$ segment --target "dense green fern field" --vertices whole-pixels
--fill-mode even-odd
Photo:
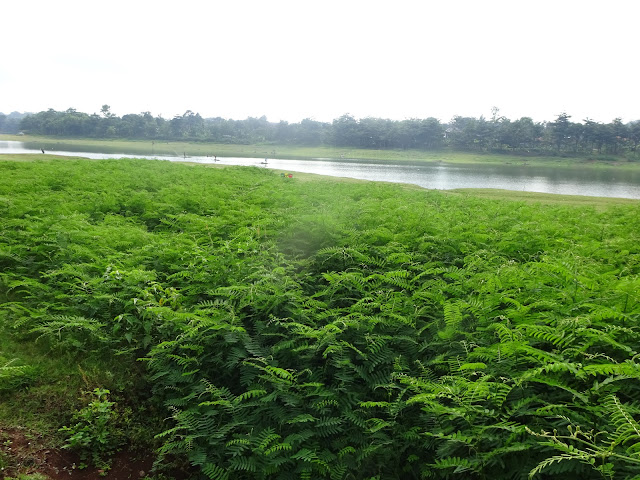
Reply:
[[[151,403],[164,405],[166,421],[159,454],[185,458],[209,479],[413,479],[636,478],[640,473],[640,279],[640,215],[637,205],[610,206],[603,210],[477,199],[378,183],[299,182],[260,168],[211,168],[138,160],[98,161],[63,159],[50,161],[0,162],[0,318],[3,334],[34,340],[43,350],[143,366]]]

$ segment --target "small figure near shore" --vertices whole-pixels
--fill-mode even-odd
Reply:
[[[43,154],[45,154],[45,152],[43,148],[41,148],[42,155]]]

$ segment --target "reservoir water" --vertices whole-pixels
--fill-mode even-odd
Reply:
[[[215,163],[223,165],[242,165],[358,179],[413,184],[430,189],[488,188],[560,194],[640,199],[640,171],[632,171],[615,168],[587,168],[554,166],[546,167],[519,165],[466,165],[439,163],[393,163],[345,159],[326,159],[300,160],[269,158],[266,163],[264,158],[219,157],[216,163],[212,157],[192,156],[142,155],[138,154],[73,151],[66,144],[63,151],[49,151],[54,155],[77,156],[95,159],[111,159],[129,157],[175,161],[186,161],[198,163]],[[22,142],[0,141],[0,153],[41,153],[41,151]]]

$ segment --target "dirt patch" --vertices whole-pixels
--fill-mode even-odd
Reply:
[[[108,471],[101,470],[94,467],[81,469],[77,467],[82,464],[79,458],[70,452],[57,450],[59,451],[51,451],[47,454],[44,464],[36,472],[45,474],[54,480],[60,480],[64,479],[75,480],[95,480],[99,479],[126,480],[141,479],[148,475],[151,469],[153,462],[153,457],[136,454],[131,454],[127,452],[120,452],[113,457],[111,467]]]
[[[106,472],[95,467],[79,468],[82,463],[79,457],[72,452],[62,449],[47,448],[44,440],[41,436],[19,429],[6,429],[0,428],[0,478],[14,477],[20,474],[42,474],[53,480],[96,480],[100,479],[115,480],[139,480],[150,474],[153,463],[153,454],[123,451],[118,453],[113,457],[110,469]],[[170,476],[177,479],[185,479],[189,477],[183,472],[177,472]]]

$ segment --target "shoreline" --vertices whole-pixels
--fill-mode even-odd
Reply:
[[[38,144],[38,148],[54,151],[66,147],[82,147],[88,150],[95,149],[103,153],[115,153],[127,155],[154,155],[197,156],[270,157],[275,157],[285,160],[306,160],[343,159],[406,163],[437,163],[506,166],[533,166],[604,169],[640,169],[640,161],[636,162],[622,157],[599,156],[545,156],[541,155],[529,156],[504,153],[474,153],[446,150],[431,151],[411,150],[381,150],[342,148],[325,146],[307,147],[291,145],[275,145],[257,144],[251,145],[196,142],[176,142],[117,139],[66,138],[42,136],[0,134],[0,141],[17,141]]]
[[[366,180],[347,177],[336,177],[313,173],[295,172],[295,180],[303,182],[358,183],[388,183],[412,190],[437,191],[445,195],[460,196],[469,196],[481,199],[560,205],[587,206],[598,208],[606,208],[614,206],[633,205],[640,205],[640,200],[621,197],[605,197],[548,193],[486,188],[459,188],[447,190],[430,189],[409,183],[395,182],[377,182],[373,180]],[[81,156],[65,156],[50,154],[44,156],[37,154],[25,153],[27,154],[0,154],[0,161],[13,161],[17,162],[30,161],[78,160],[97,161]],[[177,160],[168,163],[173,163],[210,168],[236,168],[237,166],[212,163],[191,162],[187,160]],[[270,169],[278,175],[286,170],[276,169]],[[160,162],[165,160],[156,160]]]

